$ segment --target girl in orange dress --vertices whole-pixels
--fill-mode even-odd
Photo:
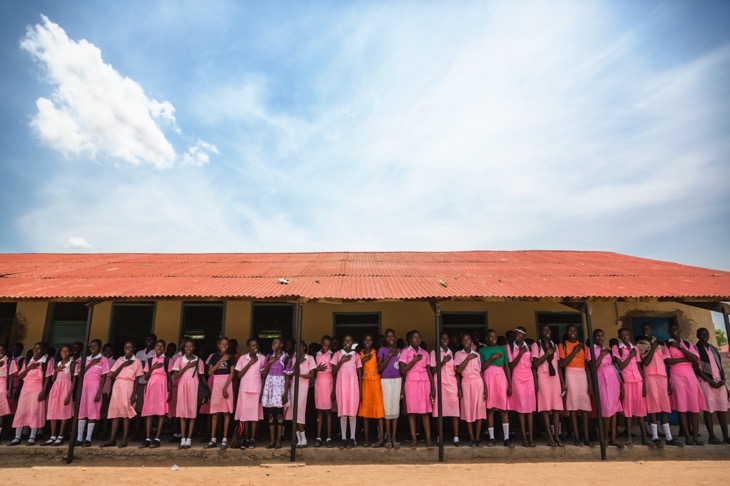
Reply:
[[[360,351],[360,356],[362,364],[362,392],[358,415],[364,418],[364,426],[365,440],[364,447],[370,447],[369,436],[369,423],[370,419],[377,419],[380,433],[379,440],[372,446],[377,448],[383,447],[384,443],[383,427],[384,423],[384,413],[383,396],[377,359],[377,354],[373,347],[373,337],[367,334],[363,339],[364,350]]]

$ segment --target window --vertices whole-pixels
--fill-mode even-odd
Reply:
[[[187,336],[195,341],[200,355],[215,352],[217,339],[222,335],[223,328],[224,308],[223,302],[184,302],[182,310],[182,317],[181,336]]]
[[[337,337],[341,340],[347,335],[351,335],[355,343],[361,343],[364,335],[371,335],[374,340],[374,344],[377,344],[377,337],[380,333],[380,327],[381,315],[377,311],[376,313],[333,313],[334,323],[333,336]]]
[[[53,309],[49,342],[50,346],[56,349],[62,345],[85,341],[85,332],[88,313],[88,307],[83,303],[54,303]]]
[[[487,314],[483,312],[442,312],[442,328],[443,332],[447,332],[453,337],[457,337],[462,333],[476,334],[482,338],[487,331]]]
[[[0,343],[4,344],[6,351],[9,344],[12,328],[16,313],[16,303],[0,303]]]
[[[147,335],[152,332],[154,319],[155,304],[152,302],[148,303],[113,303],[112,307],[109,342],[112,346],[114,350],[115,356],[122,356],[124,343],[129,340],[133,341],[138,350],[144,348],[145,344],[144,341]]]
[[[582,314],[578,312],[539,312],[536,314],[537,326],[537,332],[534,339],[538,338],[540,327],[544,324],[550,325],[552,333],[552,340],[557,343],[563,341],[563,337],[566,332],[569,325],[576,325],[577,329],[577,339],[585,343]]]
[[[258,340],[259,348],[263,353],[269,353],[271,350],[271,343],[276,338],[286,340],[292,338],[295,319],[295,304],[265,303],[254,303],[252,306],[252,317],[251,336]]]

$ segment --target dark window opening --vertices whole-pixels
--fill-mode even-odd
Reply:
[[[373,336],[374,345],[377,346],[380,332],[381,318],[380,313],[374,313],[334,313],[334,325],[333,334],[341,341],[347,335],[352,336],[354,343],[359,343],[361,347],[362,339],[367,335]]]
[[[186,336],[192,339],[195,343],[197,348],[196,353],[202,356],[206,356],[215,352],[218,338],[222,335],[223,327],[224,305],[222,302],[184,302],[182,310],[182,317],[181,336]]]
[[[115,356],[122,356],[124,344],[127,341],[133,341],[137,350],[143,349],[145,345],[144,341],[147,335],[152,332],[155,307],[155,303],[113,303],[112,308],[110,328],[110,336],[109,341],[113,348]]]
[[[263,303],[254,303],[252,306],[252,317],[251,336],[258,341],[259,348],[262,353],[270,353],[273,340],[277,338],[285,341],[293,338],[293,333],[295,314],[295,306],[291,304]]]
[[[9,342],[11,335],[13,323],[15,319],[17,303],[0,303],[0,343],[4,344],[7,353]]]

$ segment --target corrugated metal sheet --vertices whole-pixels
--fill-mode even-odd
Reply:
[[[355,300],[386,299],[551,298],[694,298],[730,300],[730,272],[726,272],[605,252],[541,251],[468,251],[464,252],[348,252],[314,253],[202,254],[0,254],[0,300],[16,300],[201,298],[242,299],[330,299]],[[279,284],[279,278],[288,278],[289,284]]]

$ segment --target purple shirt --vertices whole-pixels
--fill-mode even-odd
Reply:
[[[286,370],[291,368],[291,364],[286,353],[282,353],[281,358],[270,365],[269,371],[267,376],[284,376]],[[272,353],[272,354],[266,356],[265,360],[262,362],[261,371],[265,369],[267,361],[276,355]]]
[[[381,379],[388,379],[401,378],[399,367],[400,349],[399,352],[392,356],[388,363],[381,374]],[[379,349],[376,357],[380,360],[386,360],[388,356],[389,352],[388,348],[384,346]]]

